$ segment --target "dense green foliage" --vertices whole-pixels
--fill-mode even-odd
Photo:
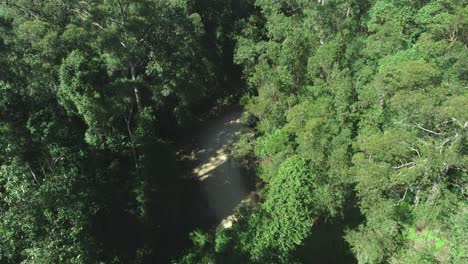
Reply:
[[[222,249],[214,247],[212,257],[216,263],[291,263],[317,260],[321,263],[330,263],[334,258],[318,259],[306,254],[321,246],[310,242],[314,239],[314,226],[330,219],[339,227],[349,246],[332,249],[327,255],[346,255],[350,250],[358,263],[464,263],[467,259],[467,213],[466,194],[468,162],[466,135],[468,116],[467,77],[468,7],[464,1],[416,1],[394,0],[361,1],[345,0],[313,1],[290,1],[256,0],[257,12],[243,22],[243,31],[238,38],[235,61],[241,65],[247,82],[247,93],[242,100],[248,113],[257,117],[259,121],[254,132],[260,137],[251,141],[249,131],[240,141],[236,149],[244,154],[251,150],[259,160],[258,175],[266,184],[263,204],[239,213],[236,225],[230,230],[220,230],[214,241],[225,241]],[[361,216],[349,216],[349,207],[358,206]],[[342,219],[361,219],[359,225]]]
[[[246,11],[234,5],[218,5],[209,10],[193,1],[120,0],[84,1],[43,1],[16,0],[0,2],[0,263],[144,263],[165,262],[182,247],[185,225],[182,215],[183,205],[180,195],[184,185],[178,178],[179,172],[171,142],[181,135],[182,128],[189,127],[220,100],[241,91],[227,81],[235,75],[232,59],[234,27],[227,27]],[[211,15],[229,13],[230,20],[213,19]]]
[[[468,210],[466,197],[468,182],[467,134],[468,124],[468,5],[463,0],[199,0],[42,0],[0,0],[0,263],[7,263],[218,263],[306,263],[310,262],[407,263],[467,263]],[[259,204],[240,208],[233,227],[212,232],[187,225],[184,195],[187,189],[174,150],[183,133],[212,108],[240,95],[246,119],[258,121],[244,132],[234,150],[235,157],[255,159],[261,195]],[[336,244],[329,250],[316,242],[329,240]],[[190,238],[195,247],[179,256]],[[336,226],[332,233],[319,230],[330,225]],[[321,249],[323,258],[314,254]]]

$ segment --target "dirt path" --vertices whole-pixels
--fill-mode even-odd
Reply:
[[[192,167],[192,177],[196,178],[199,182],[201,199],[205,200],[208,207],[206,210],[217,219],[219,223],[226,227],[232,226],[232,214],[235,209],[248,195],[250,191],[247,182],[246,176],[242,175],[240,165],[230,155],[233,144],[236,142],[241,125],[239,119],[242,113],[240,109],[235,109],[220,117],[207,123],[201,131],[199,136],[195,139],[196,143],[192,148],[190,152],[185,154],[183,158],[191,161]]]

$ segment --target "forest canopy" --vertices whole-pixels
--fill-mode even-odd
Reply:
[[[468,5],[463,0],[199,0],[41,0],[0,0],[0,263],[394,263],[466,263],[468,258],[468,209],[467,205],[468,167]],[[187,191],[190,187],[176,153],[195,127],[211,113],[228,105],[242,105],[245,125],[232,154],[253,169],[260,201],[239,208],[231,228],[212,226],[208,228],[186,223]]]

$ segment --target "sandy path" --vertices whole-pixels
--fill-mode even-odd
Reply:
[[[229,112],[221,117],[207,123],[201,132],[197,141],[197,145],[186,158],[194,161],[193,176],[197,178],[200,182],[201,192],[209,207],[208,209],[217,219],[221,219],[221,224],[226,227],[232,226],[232,214],[235,209],[249,194],[249,190],[245,176],[241,172],[240,165],[230,155],[231,149],[234,142],[236,142],[241,125],[239,119],[241,115],[241,110],[236,109]]]

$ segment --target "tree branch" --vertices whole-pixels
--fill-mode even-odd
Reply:
[[[417,127],[421,129],[422,130],[435,135],[441,135],[444,133],[439,133],[425,128],[418,124],[417,123]]]
[[[421,156],[418,150],[410,146],[409,148],[417,153],[418,157],[421,158]]]
[[[37,184],[37,185],[41,185],[40,184],[36,176],[36,175],[32,169],[29,165],[27,165],[34,179]]]
[[[404,200],[407,194],[408,190],[410,187],[407,187],[405,190],[405,192],[403,196],[397,203],[397,205],[399,205],[401,201],[402,202]]]
[[[127,117],[125,114],[126,110],[126,108],[124,105],[124,118],[126,123],[127,131],[129,135],[132,151],[136,171],[138,176],[140,175],[140,170],[137,157],[136,149],[135,147],[133,135],[130,128],[130,122],[132,117],[133,111],[133,109],[130,105],[130,110],[128,118]]]
[[[410,166],[415,165],[415,162],[408,162],[410,163],[406,163],[398,166],[393,166],[394,169],[399,169],[401,168]]]

